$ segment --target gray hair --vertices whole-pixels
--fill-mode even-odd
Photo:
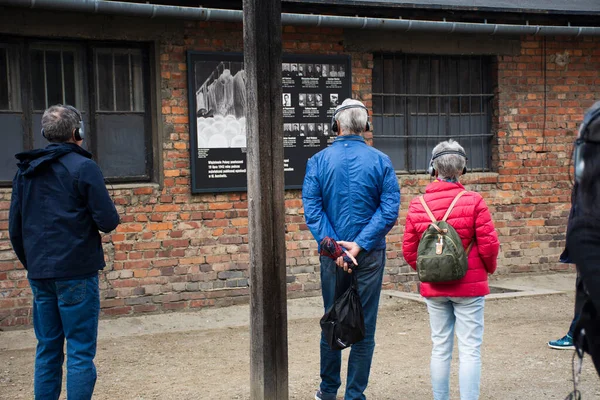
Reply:
[[[445,154],[433,160],[434,168],[437,172],[440,179],[451,179],[453,180],[458,179],[466,165],[466,158],[458,154]],[[432,159],[435,155],[445,151],[456,151],[465,152],[463,147],[457,142],[450,139],[450,140],[442,142],[435,146],[432,152]]]
[[[336,114],[335,118],[338,122],[339,130],[345,135],[351,135],[349,134],[359,135],[365,132],[365,128],[368,120],[368,111],[362,102],[348,98],[342,104],[336,108],[336,111],[344,106],[355,105],[361,106],[365,108],[358,107],[345,109]]]
[[[73,136],[73,130],[79,126],[79,115],[74,111],[60,104],[49,107],[43,114],[41,123],[44,135],[49,142],[61,143],[68,142]]]

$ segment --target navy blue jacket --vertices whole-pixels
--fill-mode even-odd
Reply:
[[[91,154],[74,143],[53,143],[45,148],[17,154],[19,172],[14,176],[9,221],[9,232],[12,246],[20,261],[28,271],[28,279],[45,279],[49,278],[64,279],[87,276],[97,272],[105,266],[103,250],[99,231],[108,232],[116,228],[119,223],[119,216],[106,188],[100,168],[91,158]]]
[[[324,237],[328,236],[336,240],[353,241],[366,251],[386,249],[385,236],[394,225],[398,216],[400,197],[398,181],[389,157],[380,151],[366,144],[362,137],[354,135],[336,137],[332,145],[316,154],[308,160],[302,192],[306,223],[319,244]]]

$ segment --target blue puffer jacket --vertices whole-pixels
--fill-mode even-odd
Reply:
[[[302,193],[305,217],[308,227],[319,244],[326,235],[337,240],[354,241],[366,251],[385,249],[385,236],[397,221],[400,199],[399,187],[396,175],[389,157],[383,153],[367,145],[362,137],[353,135],[336,137],[331,146],[321,151],[308,160]]]
[[[116,228],[119,222],[119,216],[106,188],[102,174],[97,164],[91,160],[91,154],[74,143],[51,144],[45,148],[17,154],[19,169],[14,179],[9,220],[9,232],[14,251],[28,272],[28,279],[64,279],[88,276],[95,273],[105,266],[103,250],[99,231],[108,232]]]

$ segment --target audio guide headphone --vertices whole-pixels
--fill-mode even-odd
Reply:
[[[467,155],[463,151],[457,150],[445,150],[438,153],[437,153],[431,158],[428,170],[429,174],[433,177],[435,177],[436,170],[434,168],[434,160],[444,155],[454,154],[459,155],[465,158],[465,166],[463,169],[462,173],[463,175],[467,173],[466,162],[467,161],[468,161]]]
[[[365,106],[358,104],[350,104],[348,105],[342,106],[335,110],[334,114],[332,115],[331,124],[331,130],[336,133],[340,130],[339,129],[335,116],[340,112],[347,109],[355,108],[359,108],[364,109],[367,113],[367,120],[365,128],[365,131],[371,131],[371,125],[369,121],[368,120],[368,110]]]
[[[73,112],[78,116],[79,122],[74,131],[73,136],[76,141],[81,141],[83,140],[85,136],[84,123],[82,116],[79,110],[78,111],[75,107],[68,105],[57,105],[59,106],[67,109]],[[47,138],[43,128],[41,130],[42,135],[46,140]]]
[[[585,114],[584,119],[580,128],[580,133],[579,138],[576,139],[573,152],[574,168],[575,181],[579,183],[583,175],[585,165],[583,158],[584,149],[587,143],[591,143],[600,144],[600,137],[592,138],[589,128],[593,121],[600,117],[600,107],[599,107]]]

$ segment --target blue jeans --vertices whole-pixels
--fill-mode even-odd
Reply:
[[[96,351],[99,312],[100,308],[98,275],[84,279],[66,280],[45,279],[41,280],[29,280],[33,295],[33,319],[35,333],[38,341],[35,361],[34,384],[35,400],[58,400],[60,395],[62,382],[62,367],[64,359],[63,345],[66,338],[67,345],[67,396],[69,400],[88,400],[92,398],[96,379],[96,369],[93,361]]]
[[[348,366],[345,400],[361,400],[366,399],[363,393],[367,386],[375,343],[374,339],[381,288],[385,262],[385,250],[375,250],[368,253],[363,251],[357,256],[358,267],[353,270],[358,283],[358,290],[363,310],[365,326],[365,339],[351,346]],[[337,392],[341,384],[340,372],[342,355],[340,351],[331,350],[323,335],[321,335],[320,349],[321,381],[320,388],[323,400],[335,400]],[[350,284],[352,277],[337,266],[334,261],[322,255],[320,259],[321,269],[321,280],[322,294],[325,311],[333,304],[337,295],[341,295]]]
[[[484,326],[484,296],[478,297],[434,297],[426,299],[428,311],[430,316],[431,336],[433,344],[430,368],[434,400],[449,400],[449,388],[450,368],[453,348],[454,330],[458,339],[459,359],[460,359],[459,376],[460,400],[474,400],[479,399],[481,370],[481,359],[480,348],[482,343]]]

